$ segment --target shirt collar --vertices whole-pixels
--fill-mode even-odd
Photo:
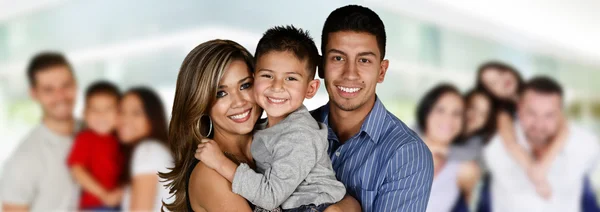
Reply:
[[[384,125],[385,120],[387,111],[386,109],[378,97],[376,96],[375,104],[371,110],[368,114],[361,126],[359,133],[365,132],[369,136],[371,141],[377,144],[381,135],[384,131],[381,129]],[[322,111],[322,118],[323,116],[322,122],[329,127],[328,140],[338,140],[338,139],[333,130],[329,126],[328,119],[330,104],[329,102],[323,106]]]

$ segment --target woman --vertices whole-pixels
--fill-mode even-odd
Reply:
[[[466,103],[465,122],[465,126],[462,134],[462,138],[453,146],[450,152],[450,158],[460,160],[476,160],[481,166],[481,153],[483,148],[491,138],[496,130],[496,111],[491,97],[481,90],[473,89],[467,93],[464,97]]]
[[[240,45],[232,41],[226,40],[213,40],[201,44],[191,51],[183,62],[178,78],[169,133],[170,148],[175,155],[175,166],[170,172],[159,174],[162,178],[170,181],[168,185],[175,198],[173,203],[165,204],[167,209],[173,211],[252,211],[254,207],[242,197],[232,192],[230,182],[212,169],[197,161],[194,157],[196,147],[203,138],[212,138],[229,159],[237,163],[254,164],[250,150],[253,129],[262,111],[255,102],[252,91],[254,60],[248,51]],[[345,198],[342,202],[349,203],[355,208],[360,208],[355,199]],[[345,204],[338,204],[328,208],[328,210],[336,209]]]
[[[427,212],[446,212],[451,211],[458,205],[465,207],[470,197],[471,192],[479,179],[479,169],[476,163],[472,161],[460,161],[448,159],[448,155],[451,144],[460,136],[463,126],[465,105],[462,97],[459,92],[453,85],[443,84],[437,86],[428,92],[422,99],[417,109],[417,119],[422,138],[433,154],[434,162],[434,177]],[[461,193],[467,201],[462,201]]]
[[[159,180],[157,173],[166,171],[168,167],[172,167],[172,157],[167,147],[167,123],[165,111],[158,95],[148,88],[141,87],[134,88],[126,92],[120,104],[120,110],[119,125],[117,133],[120,140],[123,144],[124,155],[126,160],[125,168],[121,178],[127,187],[126,187],[122,206],[125,211],[159,211],[163,201],[168,201],[168,191]]]

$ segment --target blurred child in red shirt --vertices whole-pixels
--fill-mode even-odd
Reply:
[[[119,186],[119,177],[121,173],[123,160],[119,147],[118,141],[114,133],[118,116],[118,105],[121,95],[118,89],[114,84],[103,81],[92,84],[85,93],[85,109],[84,116],[86,128],[77,135],[67,162],[73,176],[76,181],[82,188],[82,194],[79,203],[80,210],[117,210],[120,204],[122,196],[122,190]]]

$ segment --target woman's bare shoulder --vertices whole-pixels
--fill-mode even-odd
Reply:
[[[232,192],[230,182],[219,174],[214,170],[208,167],[201,162],[198,162],[192,172],[189,181],[188,193],[191,206],[194,211],[205,211],[211,208],[217,208],[223,211],[231,211],[226,209],[229,208],[235,211],[245,211],[242,209],[250,209],[250,208],[246,200],[242,197]]]

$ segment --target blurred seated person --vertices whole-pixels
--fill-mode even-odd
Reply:
[[[431,151],[434,159],[434,178],[427,208],[427,212],[445,212],[454,211],[454,208],[459,207],[466,208],[471,192],[478,181],[479,177],[479,169],[477,164],[473,161],[463,161],[453,160],[448,157],[450,146],[460,135],[463,127],[465,104],[460,92],[453,85],[442,84],[435,87],[427,93],[422,99],[417,109],[417,119],[421,137]]]
[[[482,154],[483,148],[488,142],[494,134],[496,130],[496,112],[492,97],[482,90],[474,89],[466,93],[464,97],[466,105],[465,118],[465,124],[462,137],[456,144],[452,145],[449,155],[450,158],[458,160],[475,160],[481,165]]]
[[[595,166],[600,150],[597,137],[591,133],[565,121],[565,117],[562,111],[563,107],[563,92],[561,86],[552,79],[545,77],[536,77],[525,83],[518,101],[517,113],[519,120],[514,123],[517,141],[519,145],[526,149],[534,160],[538,160],[549,153],[549,149],[563,127],[568,129],[565,138],[565,146],[560,151],[550,166],[546,177],[553,192],[549,198],[544,198],[537,194],[535,186],[528,178],[527,174],[511,156],[507,148],[503,145],[502,136],[496,135],[484,149],[484,161],[491,175],[491,189],[492,211],[525,211],[529,212],[544,211],[581,211],[584,186],[586,177]],[[568,126],[560,126],[563,122]]]

